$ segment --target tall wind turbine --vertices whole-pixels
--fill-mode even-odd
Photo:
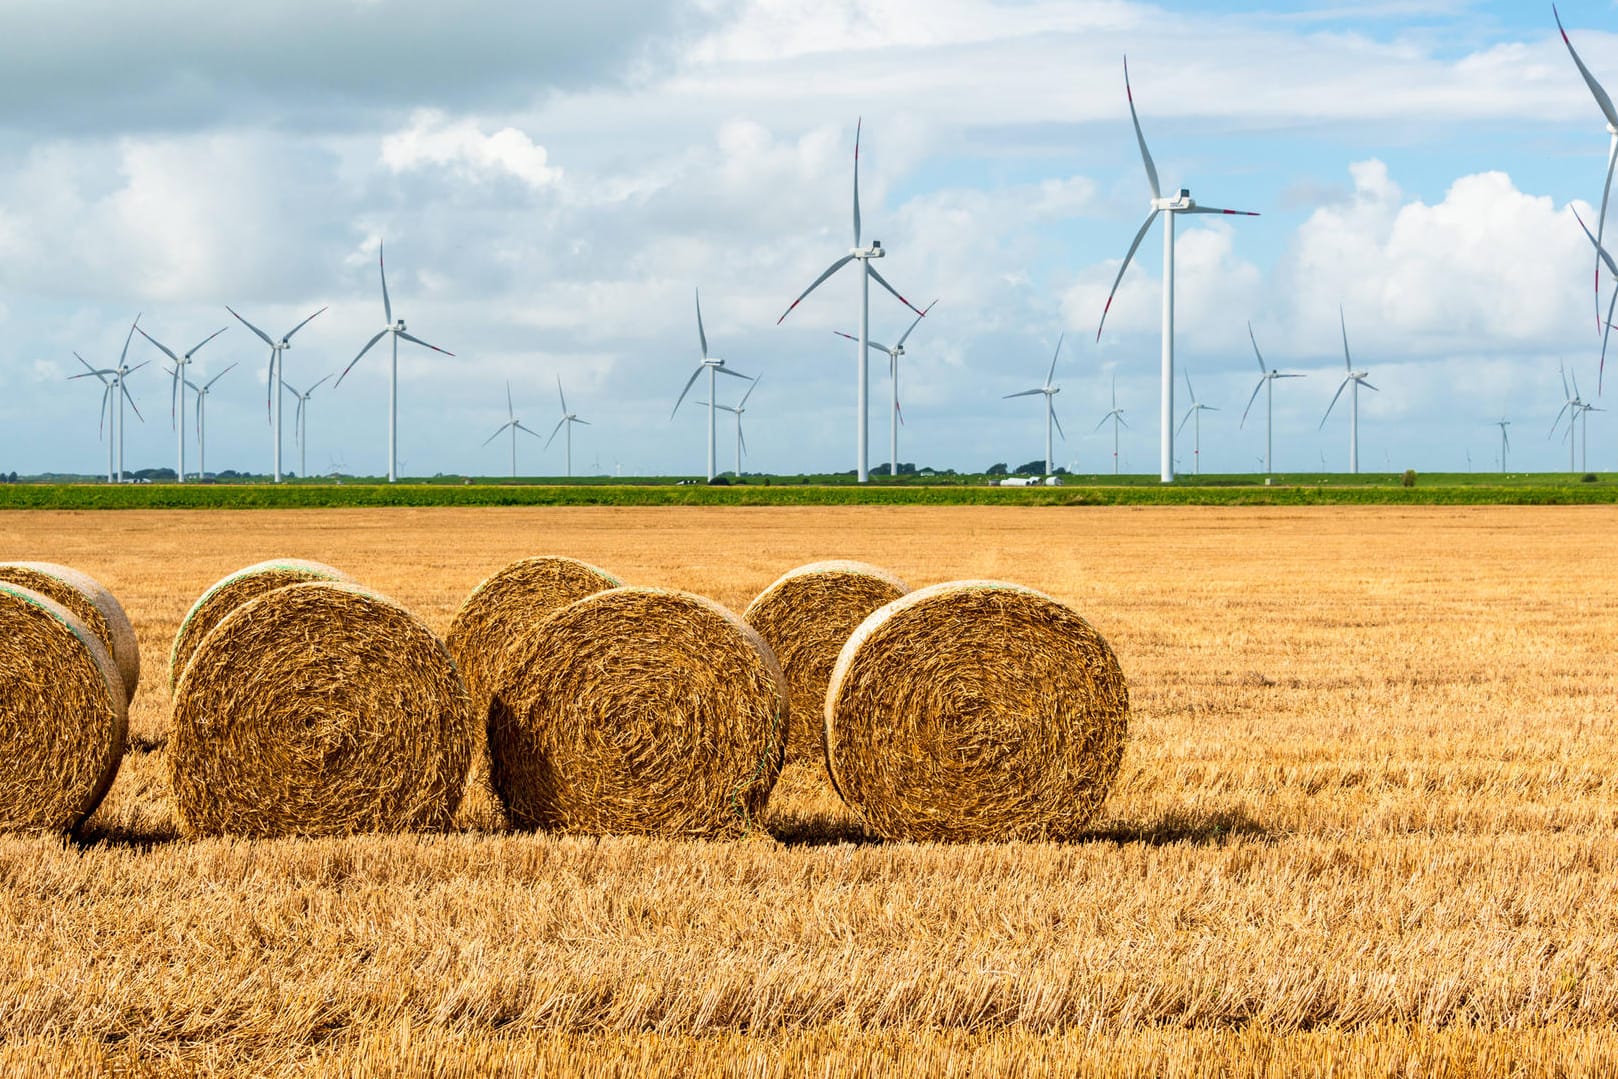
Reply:
[[[216,382],[238,364],[233,362],[199,387],[187,380],[187,384],[197,393],[197,424],[199,455],[198,475],[206,477],[205,452],[205,407],[207,398]]]
[[[898,378],[899,361],[905,354],[905,342],[924,316],[936,305],[936,298],[916,318],[893,346],[889,347],[874,341],[867,342],[869,346],[889,356],[890,384],[892,392],[890,415],[890,477],[898,475],[898,428],[903,422],[899,399]],[[850,340],[858,341],[857,337],[837,330],[838,335]]]
[[[1577,447],[1577,426],[1581,417],[1585,416],[1587,438],[1587,412],[1593,408],[1583,400],[1577,384],[1575,372],[1572,377],[1571,389],[1569,385],[1569,375],[1564,366],[1560,368],[1561,379],[1564,387],[1565,402],[1554,420],[1548,437],[1553,437],[1564,415],[1568,417],[1569,421],[1568,437],[1569,441],[1569,472],[1575,471],[1575,455]]]
[[[516,449],[518,431],[525,432],[536,438],[540,437],[538,433],[528,428],[515,416],[509,380],[506,385],[508,401],[508,421],[500,426],[483,444],[485,447],[501,434],[509,429],[511,433],[511,474],[514,480],[517,475],[517,458]]]
[[[300,450],[299,476],[307,478],[306,463],[307,447],[306,436],[307,405],[313,393],[317,387],[335,376],[328,373],[304,391],[300,392],[293,386],[283,380],[282,385],[285,391],[292,393],[298,402],[295,412],[295,438]]]
[[[1261,388],[1266,391],[1266,447],[1263,463],[1266,475],[1272,474],[1273,418],[1273,381],[1283,378],[1301,378],[1305,375],[1293,373],[1283,373],[1266,367],[1249,321],[1248,328],[1253,348],[1262,373],[1244,412],[1239,428],[1245,425],[1245,420]]]
[[[1599,254],[1595,266],[1595,294],[1598,325],[1600,321],[1599,298],[1599,282],[1604,225],[1615,168],[1618,164],[1618,111],[1610,97],[1590,71],[1574,48],[1553,3],[1553,13],[1566,48],[1604,117],[1609,135],[1609,155],[1596,233],[1592,238]],[[1607,322],[1612,322],[1610,309]],[[1605,336],[1604,332],[1603,357],[1605,353]]]
[[[1320,426],[1322,427],[1344,389],[1352,385],[1351,396],[1350,463],[1350,473],[1358,474],[1358,448],[1357,439],[1358,417],[1358,389],[1362,385],[1373,391],[1380,392],[1367,381],[1368,372],[1353,369],[1346,336],[1346,321],[1340,306],[1340,322],[1344,347],[1346,375],[1323,416]]]
[[[1507,455],[1509,448],[1509,439],[1507,431],[1511,421],[1503,417],[1492,423],[1500,428],[1502,442],[1500,459],[1502,473],[1507,472]]]
[[[277,341],[228,306],[227,310],[266,344],[271,349],[267,382],[267,408],[273,429],[273,449],[272,458],[273,482],[279,483],[282,479],[281,456],[282,446],[281,395],[275,392],[275,387],[284,383],[284,352],[291,347],[291,337],[327,308],[323,307],[288,331]]]
[[[1003,400],[1022,396],[1043,395],[1045,403],[1046,418],[1045,431],[1045,474],[1049,477],[1053,472],[1052,424],[1065,440],[1065,432],[1061,432],[1060,424],[1054,412],[1054,397],[1061,389],[1052,383],[1055,368],[1065,334],[1059,338],[1047,376],[1042,386],[1011,394],[1004,395]]]
[[[90,376],[96,377],[104,387],[100,409],[100,420],[98,426],[98,438],[106,442],[108,455],[107,468],[107,483],[114,483],[114,438],[109,436],[107,430],[107,421],[111,397],[114,391],[116,372],[111,369],[95,369],[75,351],[74,355],[86,369],[86,374],[69,376],[69,380]]]
[[[857,457],[856,470],[858,482],[865,483],[869,481],[868,459],[869,282],[874,278],[879,284],[918,316],[924,315],[895,290],[871,265],[872,260],[884,257],[885,253],[879,241],[873,240],[870,247],[861,247],[861,221],[858,180],[859,150],[862,120],[857,124],[854,165],[853,202],[853,247],[850,252],[832,263],[786,310],[778,320],[778,326],[801,301],[846,264],[857,260],[860,265],[861,296],[857,362]]]
[[[746,403],[762,376],[753,380],[741,399],[736,406],[718,405],[719,409],[732,413],[735,417],[736,425],[736,465],[734,475],[739,479],[741,475],[742,456],[745,449],[745,441],[742,425],[742,418],[746,410]]]
[[[571,425],[576,424],[589,425],[589,421],[582,420],[575,414],[569,411],[558,374],[557,381],[559,398],[561,405],[561,417],[546,443],[546,449],[551,444],[558,432],[566,428],[565,440],[566,446],[566,475],[571,478]]]
[[[171,419],[175,424],[177,432],[177,483],[183,484],[185,480],[185,446],[186,436],[185,409],[185,394],[182,382],[186,368],[197,351],[228,328],[223,327],[208,336],[181,356],[177,356],[171,349],[154,339],[137,325],[138,332],[173,361],[171,396]]]
[[[1114,425],[1114,449],[1113,453],[1114,475],[1119,475],[1119,428],[1129,426],[1123,419],[1123,410],[1117,405],[1116,390],[1116,374],[1112,381],[1112,409],[1102,417],[1096,428],[1097,432],[1111,419]]]
[[[1182,432],[1186,422],[1195,418],[1194,429],[1194,471],[1196,475],[1200,475],[1200,411],[1218,411],[1217,407],[1204,404],[1198,401],[1194,393],[1188,371],[1182,373],[1187,384],[1188,395],[1192,403],[1181,422],[1177,433]]]
[[[1106,317],[1120,282],[1141,242],[1160,213],[1164,215],[1164,248],[1160,425],[1161,429],[1160,478],[1164,483],[1174,480],[1173,452],[1174,272],[1175,216],[1181,214],[1213,214],[1231,216],[1259,216],[1254,212],[1200,206],[1191,198],[1189,189],[1181,188],[1174,197],[1163,198],[1157,172],[1139,124],[1128,76],[1127,57],[1124,70],[1129,108],[1152,194],[1151,211],[1134,238],[1115,279],[1098,326],[1097,337],[1099,342]]]
[[[388,436],[389,483],[397,482],[397,367],[398,343],[401,338],[453,358],[453,353],[430,344],[407,332],[404,318],[394,319],[386,283],[382,246],[379,242],[379,270],[387,325],[373,336],[338,377],[335,388],[360,359],[385,335],[391,335],[392,354],[390,372]]]
[[[700,359],[678,398],[670,416],[671,420],[700,374],[706,369],[709,375],[708,397],[707,479],[710,483],[716,477],[716,374],[721,373],[744,379],[749,378],[727,367],[724,360],[710,355],[705,333],[700,305],[700,290],[696,290],[696,313],[699,333]],[[565,402],[563,409],[565,415]]]
[[[131,367],[126,363],[129,345],[138,326],[139,314],[129,330],[116,369],[94,369],[79,356],[80,362],[88,369],[86,373],[69,376],[69,380],[77,379],[94,375],[110,388],[103,395],[103,414],[105,418],[109,392],[118,405],[113,417],[117,450],[116,482],[121,483],[124,475],[124,428],[123,405],[126,400],[142,422],[143,418],[127,388],[127,376],[150,361],[144,361]]]

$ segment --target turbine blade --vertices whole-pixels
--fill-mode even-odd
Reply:
[[[104,386],[100,415],[100,420],[98,424],[98,440],[103,439],[113,386],[109,383]]]
[[[1153,198],[1158,199],[1162,198],[1158,174],[1148,148],[1138,119],[1128,73],[1127,56],[1124,57],[1124,70],[1128,103],[1134,129],[1147,174]]]
[[[750,380],[750,376],[747,376],[722,365],[716,365],[714,369],[718,373],[746,380]]]
[[[1610,138],[1608,167],[1604,182],[1602,198],[1598,218],[1598,226],[1596,239],[1598,255],[1602,250],[1602,243],[1604,236],[1605,218],[1610,199],[1610,195],[1615,167],[1618,167],[1618,131],[1615,131]],[[1595,299],[1599,316],[1600,263],[1598,260],[1595,270]]]
[[[516,422],[514,425],[517,430],[527,433],[536,438],[543,438],[543,436],[528,428],[520,422]]]
[[[1558,11],[1553,3],[1553,16],[1557,23],[1559,31],[1570,55],[1607,121],[1612,126],[1618,129],[1618,112],[1612,100],[1584,63],[1572,43],[1560,20]]]
[[[744,432],[741,423],[740,418],[738,418],[737,427],[738,438],[744,455],[747,455],[748,449]]]
[[[565,415],[568,411],[562,386],[558,373],[556,380],[558,388],[559,400],[561,406],[561,410]]]
[[[1254,352],[1262,371],[1268,374],[1269,372],[1265,365],[1250,322],[1250,320],[1247,325]]]
[[[207,390],[225,374],[239,364],[237,362],[233,362],[218,373],[204,385],[204,390]]]
[[[1340,305],[1340,325],[1345,356],[1345,370],[1351,370],[1352,368],[1348,342],[1346,335],[1346,321],[1342,305]]]
[[[1323,427],[1325,422],[1343,391],[1353,379],[1345,379],[1339,386],[1326,411],[1319,426]]]
[[[1065,443],[1065,433],[1062,428],[1059,418],[1054,410],[1054,406],[1052,404],[1050,411],[1051,418],[1061,438]]]
[[[144,423],[144,417],[140,412],[132,396],[129,392],[126,385],[120,382],[120,386],[124,397],[128,402],[140,421]]]
[[[706,365],[698,365],[685,385],[677,399],[676,404],[671,411],[670,417],[671,421],[692,386],[705,368]]]
[[[1364,387],[1373,391],[1379,392],[1378,388],[1371,384],[1366,379],[1360,379],[1359,382]]]
[[[375,334],[362,348],[356,356],[338,377],[336,385],[340,386],[343,379],[358,361],[389,331],[385,329]]]
[[[276,343],[263,331],[251,323],[233,309],[228,305],[226,305],[229,312],[251,331],[267,344],[273,348]]]
[[[1050,386],[1054,375],[1054,371],[1065,336],[1065,333],[1060,335],[1045,382],[1045,386]]]
[[[561,420],[560,419],[547,440],[545,446],[548,450],[549,445],[554,441],[555,436],[565,425],[567,421],[565,417]]]
[[[1008,399],[1039,394],[1044,392],[1042,387],[1005,395],[1004,394],[1003,399]]]
[[[901,336],[896,343],[895,348],[902,348],[905,342],[915,328],[931,309],[939,302],[935,299],[924,308],[921,312]]]
[[[1194,406],[1198,403],[1194,393],[1194,389],[1191,382],[1188,369],[1182,369],[1182,373],[1187,385],[1188,393],[1189,398]]]
[[[509,422],[500,426],[482,445],[485,447],[507,429],[515,426],[514,422]]]
[[[384,258],[384,242],[379,239],[379,271],[385,309],[385,319],[391,327],[394,321],[391,310],[391,303],[386,282]]]
[[[408,333],[401,330],[397,334],[402,339],[407,340],[445,355],[453,357],[454,354],[437,346],[432,345]]]
[[[1190,209],[1176,212],[1197,215],[1255,216],[1261,216],[1260,212],[1238,210],[1205,206],[1198,205]]]
[[[144,330],[137,327],[138,332],[151,343],[172,359],[178,365],[179,359],[171,350],[148,335]]]
[[[568,421],[576,424],[585,425],[591,425],[590,421],[586,421],[576,416],[569,416]]]
[[[751,394],[756,388],[762,376],[757,376],[751,380],[751,384],[746,391],[736,407],[738,411],[745,407],[746,402],[750,398]]]
[[[1247,405],[1244,409],[1241,421],[1239,423],[1239,429],[1245,426],[1245,421],[1258,394],[1265,384],[1266,378],[1261,378],[1257,383]]]
[[[1618,277],[1618,266],[1597,237],[1588,228],[1575,208],[1570,207],[1581,228],[1594,247],[1599,260],[1604,263],[1614,275]]]
[[[1183,430],[1184,426],[1188,423],[1196,409],[1193,407],[1186,412],[1181,422],[1176,429],[1176,436]]]
[[[1135,236],[1114,280],[1099,323],[1096,338],[1099,342],[1106,318],[1120,282],[1134,255],[1160,211],[1153,209]]]
[[[310,386],[305,396],[309,396],[322,384],[334,377],[334,373],[329,373]]]
[[[858,181],[860,140],[862,131],[862,116],[857,122],[853,177],[853,247],[858,248],[861,244],[861,218],[859,200],[859,185]]]
[[[699,333],[699,338],[701,357],[705,361],[708,357],[708,344],[706,339],[701,310],[700,305],[700,290],[696,290],[696,311]]]
[[[288,341],[302,328],[320,314],[324,312],[327,308],[323,307],[302,321],[290,331],[284,335],[283,340]]]
[[[205,345],[220,334],[225,332],[228,326],[219,329],[205,338],[185,354],[188,363],[190,358]]]
[[[867,345],[871,348],[886,354],[891,358],[894,351],[887,346],[873,340],[867,340]],[[858,342],[858,337],[841,331],[833,331],[838,335],[852,341]]]
[[[139,313],[133,322],[130,329],[126,335],[126,341],[120,356],[119,366],[121,370],[126,362],[129,345],[135,331],[138,327]]]
[[[796,306],[822,283],[838,270],[855,258],[850,254],[844,256],[836,261],[793,301],[779,319],[777,324],[780,325]]]
[[[866,267],[871,277],[908,308],[920,315],[921,313],[890,285],[876,269],[867,262]]]

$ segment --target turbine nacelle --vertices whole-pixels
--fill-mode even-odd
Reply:
[[[871,246],[867,248],[853,248],[850,252],[851,257],[859,259],[877,259],[885,256],[885,252],[879,240],[873,240]]]
[[[1180,189],[1175,196],[1166,198],[1154,198],[1151,202],[1152,208],[1158,211],[1183,212],[1195,209],[1197,205],[1190,195],[1189,189]]]

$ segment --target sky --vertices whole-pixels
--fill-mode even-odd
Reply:
[[[860,121],[863,239],[883,242],[880,272],[929,316],[910,336],[901,374],[900,461],[970,472],[1044,457],[1043,403],[1005,395],[1040,385],[1056,348],[1057,464],[1085,473],[1112,471],[1111,394],[1123,410],[1119,468],[1157,471],[1162,240],[1154,229],[1129,267],[1098,343],[1103,302],[1151,197],[1123,92],[1123,56],[1163,188],[1262,216],[1180,218],[1176,248],[1176,425],[1187,409],[1186,374],[1202,404],[1200,466],[1206,472],[1256,472],[1264,450],[1263,397],[1240,422],[1259,373],[1247,326],[1274,367],[1308,376],[1276,384],[1275,471],[1347,470],[1348,395],[1321,421],[1345,370],[1340,313],[1356,365],[1377,389],[1359,397],[1362,470],[1495,471],[1508,419],[1511,471],[1566,470],[1561,365],[1601,409],[1593,251],[1572,212],[1593,223],[1606,165],[1606,124],[1560,41],[1549,4],[1417,0],[1403,3],[1136,3],[1129,0],[600,0],[594,4],[316,0],[0,2],[0,472],[104,472],[100,384],[71,374],[116,363],[132,321],[179,353],[226,325],[194,358],[192,381],[208,381],[207,468],[269,471],[268,350],[224,305],[277,336],[323,306],[286,353],[285,380],[298,389],[345,368],[383,323],[377,251],[384,242],[394,314],[453,359],[404,343],[399,354],[400,473],[507,474],[507,388],[522,422],[547,437],[559,419],[558,378],[572,410],[575,473],[697,475],[706,467],[705,380],[669,415],[699,356],[695,290],[712,353],[759,382],[747,405],[745,469],[783,474],[854,468],[856,363],[858,276],[846,268],[776,324],[795,296],[850,247],[855,124]],[[385,473],[389,362],[383,344],[309,397],[307,472]],[[145,420],[128,417],[126,467],[175,467],[167,358],[136,335],[128,387]],[[1618,4],[1569,0],[1558,9],[1585,62],[1618,94]],[[888,362],[872,354],[871,464],[889,455]],[[1618,417],[1589,413],[1588,468],[1618,470]],[[561,474],[564,438],[519,436],[520,474]],[[871,338],[891,343],[913,316],[873,286]],[[735,420],[720,414],[719,466],[735,466]],[[286,468],[301,470],[289,395],[283,431]],[[1189,424],[1175,446],[1180,471],[1196,469]],[[733,404],[747,384],[723,379],[720,403]]]

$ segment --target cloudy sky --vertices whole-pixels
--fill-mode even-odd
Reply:
[[[547,435],[558,418],[557,377],[586,426],[574,429],[575,471],[690,475],[704,468],[705,409],[668,413],[699,355],[692,292],[699,287],[712,351],[761,381],[747,409],[748,469],[798,473],[854,467],[855,347],[833,333],[857,330],[858,277],[845,270],[776,326],[790,300],[848,246],[855,119],[863,117],[863,233],[890,251],[879,268],[911,301],[938,305],[911,338],[902,378],[901,460],[966,470],[1043,456],[1041,403],[1002,395],[1039,385],[1060,335],[1057,462],[1084,472],[1111,471],[1112,435],[1096,430],[1116,382],[1125,472],[1157,469],[1161,241],[1154,232],[1129,270],[1098,344],[1096,319],[1150,196],[1124,102],[1123,54],[1163,185],[1263,217],[1182,219],[1177,248],[1178,358],[1204,404],[1203,469],[1253,471],[1263,448],[1262,403],[1238,426],[1257,374],[1247,323],[1272,363],[1309,376],[1277,386],[1276,469],[1346,468],[1347,403],[1319,426],[1343,370],[1339,304],[1355,358],[1381,392],[1361,395],[1362,468],[1497,469],[1500,417],[1512,420],[1512,470],[1567,468],[1567,443],[1547,436],[1563,398],[1559,363],[1595,398],[1598,354],[1591,248],[1572,217],[1600,199],[1606,126],[1558,38],[1549,5],[1441,0],[1394,3],[1136,3],[1129,0],[599,0],[594,4],[313,0],[0,2],[0,471],[94,472],[105,467],[94,379],[72,380],[75,350],[99,367],[115,363],[132,320],[178,351],[229,324],[197,357],[193,377],[220,373],[208,405],[208,468],[269,469],[265,349],[223,306],[278,334],[326,304],[287,354],[285,379],[300,387],[343,368],[383,322],[376,256],[384,240],[395,313],[454,360],[407,345],[400,352],[401,472],[499,474],[509,470],[509,442],[482,443],[506,418],[506,382],[525,424]],[[309,404],[308,471],[384,472],[388,358],[380,346]],[[146,422],[130,419],[125,456],[131,469],[175,463],[165,358],[136,336],[129,386]],[[1618,8],[1606,0],[1566,0],[1559,10],[1586,62],[1618,93]],[[1618,470],[1618,418],[1593,413],[1589,467]],[[886,363],[872,364],[872,462],[887,459]],[[892,340],[910,321],[903,307],[873,288],[872,337]],[[526,438],[518,447],[523,474],[559,474],[563,448]],[[721,466],[734,461],[734,426],[721,426]],[[1189,426],[1178,449],[1181,470],[1192,469]],[[298,468],[288,408],[286,460]]]

